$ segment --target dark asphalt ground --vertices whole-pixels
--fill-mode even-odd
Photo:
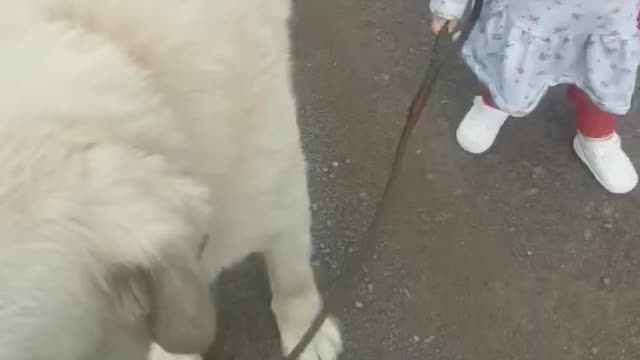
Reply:
[[[383,245],[364,282],[353,285],[359,295],[338,315],[343,325],[346,344],[345,360],[583,360],[640,359],[640,190],[621,197],[607,194],[574,155],[570,147],[574,132],[570,111],[559,88],[552,91],[532,116],[507,123],[491,153],[481,156],[466,155],[455,143],[455,130],[480,85],[458,60],[440,83],[429,110],[418,127],[393,200],[391,215],[384,220],[386,230],[379,240]],[[304,144],[310,164],[309,173],[315,223],[313,231],[316,248],[314,260],[322,287],[342,271],[344,255],[358,247],[356,239],[371,215],[386,176],[405,111],[428,59],[427,0],[302,0],[296,2],[293,37],[295,46],[296,82]],[[224,276],[219,288],[220,306],[226,322],[228,351],[236,360],[271,359],[279,351],[275,326],[269,310],[268,286],[259,259],[252,259]],[[640,106],[635,106],[629,118],[621,122],[620,132],[627,151],[640,166]]]

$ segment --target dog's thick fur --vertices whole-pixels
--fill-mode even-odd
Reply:
[[[0,360],[144,360],[153,341],[170,353],[197,353],[205,351],[214,338],[214,312],[207,287],[221,271],[254,252],[264,253],[271,282],[274,310],[285,352],[290,351],[322,306],[309,263],[310,248],[308,196],[290,77],[288,29],[289,0],[0,0],[0,331]],[[304,360],[334,360],[342,348],[337,325],[328,320],[303,356]],[[151,358],[174,358],[156,347]]]

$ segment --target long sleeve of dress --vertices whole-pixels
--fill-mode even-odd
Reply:
[[[430,0],[430,9],[432,13],[436,16],[449,20],[457,20],[461,18],[464,14],[465,9],[467,4],[470,0]]]

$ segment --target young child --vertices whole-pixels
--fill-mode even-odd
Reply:
[[[457,131],[457,139],[461,147],[470,153],[481,154],[491,147],[501,127],[508,118],[525,116],[533,110],[550,87],[559,84],[569,84],[567,97],[574,106],[577,131],[573,144],[576,153],[605,188],[612,193],[626,193],[632,191],[638,181],[638,176],[631,161],[621,147],[621,141],[616,132],[616,115],[628,113],[635,85],[639,54],[638,16],[640,8],[640,0],[485,0],[482,14],[463,49],[463,58],[488,90],[475,99],[472,107],[462,121]],[[462,16],[468,0],[431,0],[430,8],[434,16],[432,28],[437,33],[449,19],[449,30],[454,31],[456,22]]]

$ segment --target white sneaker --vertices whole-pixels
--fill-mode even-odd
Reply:
[[[460,146],[465,150],[474,154],[479,154],[488,150],[494,142],[500,129],[509,116],[507,113],[487,105],[481,96],[477,96],[472,107],[461,122],[457,130],[457,140]]]
[[[610,192],[616,194],[622,194],[627,193],[634,189],[638,182],[638,176],[633,164],[621,146],[621,139],[616,133],[610,138],[605,140],[588,138],[578,133],[573,142],[575,152],[578,156],[587,166],[599,182]]]

